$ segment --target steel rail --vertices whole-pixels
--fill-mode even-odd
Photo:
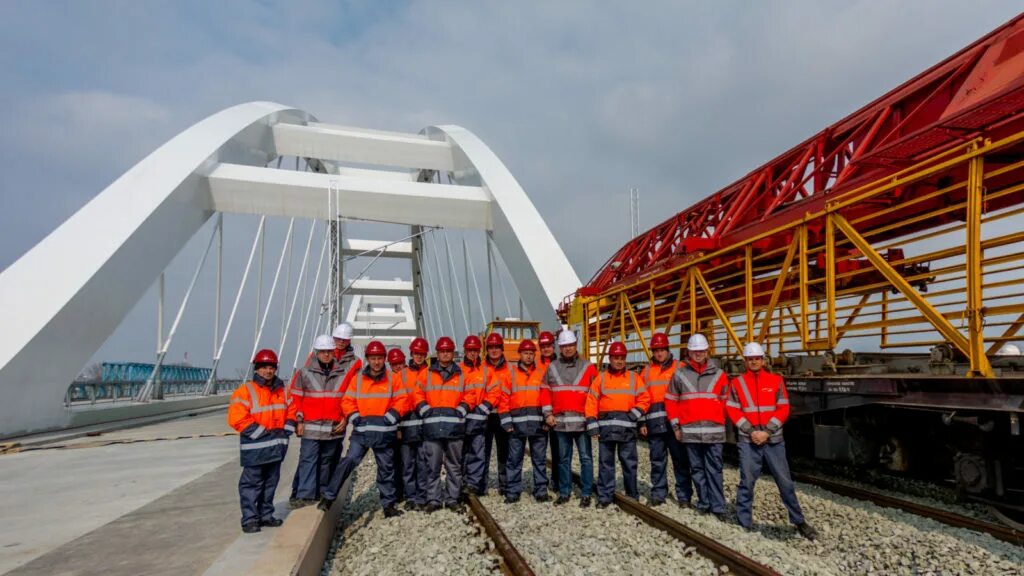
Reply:
[[[694,547],[697,553],[712,561],[718,566],[727,566],[730,573],[742,576],[779,576],[778,572],[703,534],[694,530],[648,506],[644,505],[617,490],[612,499],[619,508],[651,526],[663,531],[681,542]],[[573,479],[579,486],[581,482],[580,473],[573,471]]]
[[[503,570],[515,576],[534,576],[535,574],[525,559],[516,548],[497,522],[476,495],[469,493],[466,498],[469,508],[474,516],[494,543],[497,551],[503,560]]]
[[[882,494],[875,491],[841,483],[818,476],[800,473],[793,473],[793,480],[813,485],[828,491],[855,499],[869,501],[880,506],[899,509],[916,515],[930,518],[951,526],[988,534],[1000,540],[1019,546],[1024,546],[1024,532],[993,523],[903,499]]]

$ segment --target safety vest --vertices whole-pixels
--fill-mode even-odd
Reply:
[[[408,398],[405,389],[385,372],[377,379],[373,378],[367,367],[356,377],[346,391],[342,401],[344,410],[354,429],[352,439],[368,447],[376,447],[385,446],[395,441],[399,422],[402,416],[408,409]]]
[[[649,407],[650,401],[643,378],[631,370],[624,370],[616,374],[610,371],[602,371],[591,385],[585,408],[585,416],[587,420],[587,431],[591,433],[599,431],[601,441],[625,442],[636,439],[636,423]]]
[[[242,466],[255,466],[283,460],[287,450],[288,440],[288,432],[294,431],[294,408],[287,405],[284,382],[275,377],[269,386],[250,381],[237,388],[232,394],[227,414],[227,424],[240,433],[240,462]]]
[[[491,365],[485,357],[482,361],[480,368],[480,376],[483,387],[482,392],[474,409],[467,415],[466,424],[466,436],[486,433],[488,417],[497,415],[503,391],[507,389],[510,376],[510,367],[502,357],[497,366]]]
[[[712,360],[708,360],[702,372],[697,372],[689,362],[680,362],[676,371],[673,375],[665,399],[668,415],[673,426],[681,430],[683,443],[721,443],[725,441],[725,402],[728,390],[728,377]]]
[[[762,370],[755,372],[749,370],[730,382],[729,398],[726,403],[726,409],[730,419],[738,429],[740,442],[749,442],[751,433],[757,429],[769,432],[769,442],[775,444],[783,441],[782,427],[789,415],[790,404],[783,378],[779,375]]]
[[[512,433],[520,437],[530,437],[543,433],[544,417],[552,412],[549,387],[543,380],[541,371],[534,365],[524,370],[520,363],[509,368],[510,374],[509,387],[502,393],[499,410],[499,418],[503,428],[512,427]]]
[[[299,370],[291,391],[292,402],[295,403],[297,420],[304,422],[304,438],[314,440],[332,440],[342,437],[333,432],[334,425],[343,418],[342,398],[353,377],[359,370],[352,370],[356,365],[352,358],[346,358],[344,362],[333,360],[328,370],[324,371],[316,360]]]
[[[465,432],[465,417],[473,407],[466,402],[465,393],[465,377],[458,365],[454,364],[450,375],[446,380],[442,377],[439,364],[435,364],[428,369],[418,383],[418,387],[414,391],[414,401],[416,411],[423,420],[423,436],[425,440],[455,439],[463,437]]]
[[[551,362],[544,374],[544,381],[550,387],[553,412],[556,417],[555,431],[570,432],[582,432],[585,428],[585,409],[588,393],[597,371],[593,364],[577,355],[568,361],[563,357]]]
[[[416,373],[410,368],[403,367],[400,371],[392,371],[392,382],[394,386],[405,391],[407,407],[399,423],[402,443],[414,443],[422,440],[422,421],[411,407],[416,381]]]
[[[665,402],[665,397],[673,375],[678,368],[678,362],[671,358],[666,364],[652,364],[646,367],[642,374],[651,398],[651,405],[647,413],[640,419],[647,425],[649,434],[661,434],[671,430]]]

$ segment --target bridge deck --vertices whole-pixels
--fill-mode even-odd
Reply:
[[[0,530],[0,573],[15,575],[243,574],[274,535],[274,529],[243,537],[239,529],[237,437],[221,434],[228,432],[223,411],[60,442],[61,447],[0,456],[0,517],[5,518]],[[293,441],[278,490],[278,515],[287,516],[286,502],[297,457],[297,443]],[[158,439],[196,435],[186,439],[162,440]]]

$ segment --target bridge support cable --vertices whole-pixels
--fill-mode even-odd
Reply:
[[[284,246],[277,264],[266,306],[260,319],[255,341],[253,346],[252,355],[254,356],[257,350],[260,346],[260,341],[268,318],[271,310],[274,296],[277,290],[281,272],[286,255],[290,247],[290,241],[294,227],[294,217],[289,220],[289,226],[285,236]],[[248,379],[250,372],[246,372],[246,379]],[[251,371],[251,365],[249,369]]]
[[[290,306],[286,306],[282,318],[282,330],[280,344],[278,348],[283,356],[295,309],[304,285],[308,262],[316,229],[316,222],[314,219],[311,224],[298,276],[297,283]],[[291,253],[289,253],[289,272],[288,276],[290,277],[291,260]],[[283,301],[287,304],[287,290]],[[286,288],[290,285],[286,280]],[[302,336],[300,332],[297,336]]]
[[[281,325],[281,335],[280,339],[282,343],[285,338],[285,333],[287,322],[286,320],[289,314],[289,300],[292,278],[292,268],[294,253],[294,229],[292,229],[289,235],[288,241],[290,246],[287,256],[285,280],[284,285],[284,292],[282,300],[281,317],[280,321]],[[277,350],[283,350],[280,346]]]
[[[427,301],[424,307],[424,316],[433,334],[427,338],[431,342],[435,342],[444,330],[437,293],[436,287],[431,285],[428,293],[427,290],[428,282],[433,275],[429,273],[429,266],[424,266],[422,255],[426,247],[424,242],[420,242],[422,250],[417,250],[415,256],[417,259],[422,279],[422,283],[424,292],[424,297]],[[429,303],[434,304],[434,312],[430,313]]]
[[[217,353],[217,345],[220,332],[221,303],[222,297],[223,255],[223,213],[218,213],[216,228],[217,232],[217,263],[215,283],[215,292],[213,336],[211,357]],[[216,368],[213,371],[213,380],[216,381]]]
[[[309,325],[313,306],[317,299],[316,298],[320,280],[321,272],[324,266],[325,257],[330,239],[329,228],[329,223],[325,223],[325,229],[320,253],[313,282],[309,291],[309,296],[296,344],[294,359],[292,365],[293,371],[299,368],[299,360],[302,350],[302,344],[307,338],[307,328]]]
[[[187,306],[195,286],[215,240],[218,234],[218,227],[215,226],[201,258],[194,272],[170,329],[163,341],[152,370],[143,387],[135,400],[140,401],[146,401],[150,400],[157,382],[159,381],[161,368]],[[155,399],[160,399],[161,394],[157,394]]]
[[[448,291],[444,282],[444,274],[441,269],[436,240],[433,233],[430,236],[432,248],[431,252],[433,257],[437,275],[436,277],[440,285],[441,291],[440,297],[444,304],[447,314],[451,331],[451,336],[455,339],[456,331],[453,313],[450,302],[447,297]]]
[[[454,286],[460,304],[462,300],[462,291],[458,284],[456,277],[454,263],[451,257],[451,252],[450,245],[446,230],[442,230],[446,251],[451,282]],[[467,336],[472,333],[470,325],[469,315],[468,288],[468,268],[467,271],[467,294],[466,292],[467,300],[466,305],[463,309],[463,318]]]
[[[222,355],[224,347],[229,336],[230,332],[248,277],[250,273],[257,249],[265,227],[266,220],[266,216],[261,216],[259,220],[258,227],[235,299],[225,329],[213,360],[213,364],[211,374],[207,381],[204,391],[204,395],[210,395],[216,393],[216,382],[215,377]]]
[[[466,261],[469,272],[469,276],[472,280],[482,320],[482,324],[481,328],[485,327],[489,319],[484,309],[478,282],[472,264],[472,260],[467,254]],[[465,234],[463,234],[463,243],[464,251],[467,251],[467,244],[465,238]]]
[[[504,280],[501,273],[501,268],[495,264],[495,270],[497,277],[500,291],[505,304],[506,312],[506,317],[512,317],[512,310],[509,302],[504,283]],[[493,240],[488,237],[488,250],[493,254],[492,246]],[[499,252],[497,259],[499,262],[503,264]]]

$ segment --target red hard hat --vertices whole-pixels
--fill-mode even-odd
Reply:
[[[504,347],[504,342],[503,337],[499,333],[493,332],[486,337],[486,347]]]
[[[269,349],[260,349],[255,355],[252,362],[254,365],[265,364],[272,364],[276,366],[278,365],[278,357],[274,351]]]
[[[406,358],[403,352],[400,348],[394,348],[389,350],[387,354],[387,362],[390,364],[405,364]]]
[[[518,346],[518,352],[521,353],[527,351],[531,351],[535,352],[537,349],[537,347],[532,340],[522,340]]]
[[[554,334],[548,331],[542,331],[539,336],[538,342],[540,346],[546,346],[553,345],[555,341],[555,337]]]
[[[666,335],[662,332],[658,332],[653,334],[650,342],[650,349],[654,350],[657,349],[666,349],[670,347],[669,341]]]
[[[439,352],[454,352],[455,348],[454,341],[450,338],[446,336],[441,336],[437,341],[435,345],[435,350]]]
[[[365,356],[384,356],[388,353],[383,343],[375,340],[368,343],[365,349]]]
[[[466,351],[473,350],[480,350],[482,346],[481,341],[478,336],[474,335],[468,335],[464,341],[463,349]]]
[[[609,348],[609,356],[627,356],[627,349],[625,345],[621,342],[612,342]]]
[[[415,337],[411,342],[409,347],[410,353],[419,354],[424,354],[424,355],[429,353],[429,344],[424,338],[420,337]]]

